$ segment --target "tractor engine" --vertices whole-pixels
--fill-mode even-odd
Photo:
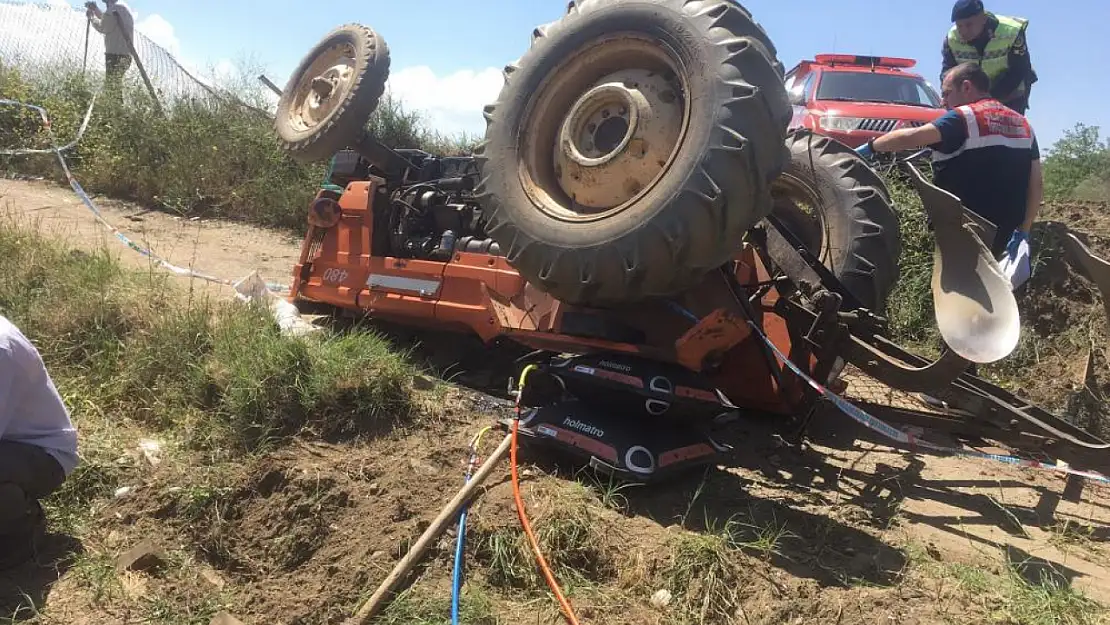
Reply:
[[[479,170],[474,157],[439,157],[418,149],[400,149],[391,151],[397,156],[389,161],[395,166],[381,168],[354,150],[343,150],[334,157],[329,182],[341,188],[352,182],[374,176],[384,179],[389,200],[388,218],[381,222],[388,234],[388,255],[396,258],[447,261],[455,251],[500,255],[500,247],[485,231],[486,219],[473,191],[478,181]]]

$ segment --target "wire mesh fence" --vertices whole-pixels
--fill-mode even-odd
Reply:
[[[40,2],[21,0],[0,0],[0,63],[17,67],[24,71],[73,71],[79,68],[90,81],[102,82],[105,72],[105,48],[103,35],[90,26],[84,10],[70,5],[63,0]],[[126,74],[129,81],[140,80],[139,63],[144,69],[159,100],[165,107],[183,99],[196,100],[218,99],[224,103],[231,101],[264,114],[265,98],[254,98],[249,103],[208,79],[202,79],[195,70],[188,69],[167,50],[152,40],[136,26],[133,35],[133,45],[137,58]]]

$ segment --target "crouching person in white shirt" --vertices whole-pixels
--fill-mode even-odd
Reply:
[[[8,568],[24,563],[34,555],[35,542],[45,527],[45,517],[39,501],[57,490],[78,464],[76,430],[36,348],[9,319],[0,315],[0,568]]]

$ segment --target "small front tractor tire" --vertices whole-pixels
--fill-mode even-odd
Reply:
[[[733,0],[574,0],[562,19],[534,30],[531,48],[515,63],[504,68],[505,83],[495,104],[486,108],[486,138],[476,151],[482,172],[478,193],[489,215],[488,231],[520,274],[533,285],[566,303],[603,307],[672,295],[691,287],[708,272],[726,263],[740,247],[745,233],[772,211],[771,186],[789,159],[783,144],[792,111],[783,84],[783,69],[771,40],[745,9]]]
[[[900,223],[884,181],[855,151],[837,140],[805,130],[798,130],[789,135],[786,142],[791,155],[790,163],[773,187],[775,202],[774,213],[830,271],[862,305],[877,314],[881,314],[900,275],[899,264],[901,249]]]
[[[297,161],[306,163],[326,160],[358,140],[384,92],[390,66],[390,53],[385,41],[370,28],[359,24],[347,24],[334,29],[306,54],[292,74],[278,103],[274,124],[281,148]]]

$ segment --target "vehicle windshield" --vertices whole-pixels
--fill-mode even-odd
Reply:
[[[941,98],[923,79],[904,75],[863,72],[847,72],[825,70],[822,75],[816,98],[820,100],[828,100],[876,102],[938,108],[942,106]]]

